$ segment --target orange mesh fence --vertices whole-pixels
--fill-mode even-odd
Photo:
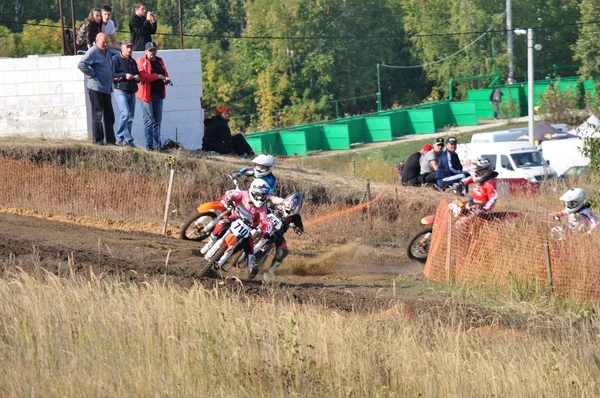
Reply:
[[[600,253],[600,240],[594,236],[566,232],[561,240],[553,238],[550,232],[552,224],[534,215],[524,213],[517,217],[500,220],[487,220],[462,216],[454,217],[448,207],[448,202],[442,201],[437,209],[429,255],[424,271],[425,277],[438,281],[448,283],[454,281],[473,283],[487,286],[506,287],[511,280],[539,281],[545,284],[549,283],[549,274],[555,291],[563,296],[570,296],[584,300],[600,298],[600,260],[594,253]]]

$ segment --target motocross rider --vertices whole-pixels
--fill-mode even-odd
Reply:
[[[572,188],[563,194],[559,199],[565,203],[565,208],[561,211],[552,213],[553,217],[558,220],[563,216],[568,216],[568,227],[571,231],[578,232],[586,232],[590,233],[600,227],[600,222],[597,216],[594,215],[589,204],[585,203],[585,192],[579,188]]]
[[[299,193],[295,192],[283,199],[276,197],[271,197],[270,200],[275,206],[276,210],[281,213],[283,225],[280,230],[274,232],[271,238],[275,244],[276,251],[275,256],[267,272],[266,277],[274,276],[277,268],[288,254],[287,244],[284,235],[291,226],[299,236],[303,234],[304,229],[300,213],[304,200],[303,196]]]
[[[250,176],[262,179],[270,186],[270,195],[274,195],[276,182],[276,177],[271,173],[274,165],[274,156],[262,154],[252,159],[252,168],[241,168],[238,172],[234,172],[230,177],[234,180],[238,180],[242,176]]]
[[[270,185],[262,179],[256,178],[251,184],[247,191],[228,190],[220,201],[226,206],[233,208],[231,216],[223,219],[217,223],[209,238],[207,243],[201,249],[201,254],[206,254],[212,246],[223,234],[228,228],[233,220],[243,218],[250,219],[252,224],[252,228],[260,226],[262,233],[267,234],[271,233],[272,226],[267,217],[267,211],[266,202],[269,196]],[[252,239],[244,239],[243,248],[246,255],[249,278],[253,278],[258,273],[258,267],[255,266],[254,243]]]
[[[474,184],[473,192],[471,196],[472,199],[469,208],[474,215],[479,215],[483,212],[487,212],[493,208],[498,200],[498,196],[496,188],[496,178],[499,174],[493,170],[493,166],[488,158],[478,158],[473,164],[474,175],[466,178],[462,180],[465,186]]]

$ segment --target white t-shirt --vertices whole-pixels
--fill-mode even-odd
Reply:
[[[116,33],[116,31],[114,23],[111,18],[111,20],[108,21],[106,25],[104,24],[102,24],[102,32],[106,34],[107,36],[111,36],[111,35]]]

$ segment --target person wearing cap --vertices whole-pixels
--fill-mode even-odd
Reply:
[[[425,184],[436,184],[436,171],[437,173],[439,159],[444,147],[444,138],[438,136],[435,140],[432,150],[428,151],[420,160],[420,174],[421,182]]]
[[[232,138],[231,131],[228,125],[229,115],[229,109],[225,106],[221,105],[216,108],[214,116],[206,123],[205,122],[206,127],[203,138],[202,150],[216,152],[222,154],[232,154],[233,152]]]
[[[145,56],[138,59],[137,64],[141,80],[138,84],[138,90],[136,94],[137,99],[140,100],[142,108],[144,131],[146,139],[146,148],[149,150],[161,149],[160,132],[162,119],[163,101],[166,96],[166,85],[172,82],[162,59],[156,55],[158,48],[155,42],[149,42],[145,44]]]
[[[424,154],[432,150],[432,146],[429,144],[425,144],[419,151],[414,153],[410,155],[404,164],[401,172],[402,182],[403,185],[421,185],[420,172],[420,160]]]
[[[120,111],[119,118],[119,124],[116,133],[117,145],[119,145],[135,147],[132,135],[132,125],[135,113],[135,94],[138,90],[138,83],[141,79],[136,61],[132,56],[133,44],[131,40],[127,39],[121,43],[121,52],[113,56],[113,60],[115,67],[115,72],[113,80],[114,96]]]
[[[157,30],[157,17],[153,12],[147,11],[145,2],[137,1],[135,4],[134,12],[131,17],[129,23],[130,32],[133,44],[133,51],[145,51],[145,44],[152,41],[152,34],[155,34]]]
[[[440,156],[440,160],[438,164],[438,168],[436,174],[437,185],[440,187],[445,187],[452,186],[459,183],[469,175],[464,172],[458,154],[456,154],[457,140],[454,136],[447,139],[446,148]]]

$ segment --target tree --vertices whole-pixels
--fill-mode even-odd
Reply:
[[[600,76],[600,43],[598,39],[600,36],[600,25],[593,23],[587,24],[589,22],[600,20],[600,4],[594,0],[581,0],[580,5],[581,17],[579,22],[587,23],[581,27],[581,31],[575,45],[573,47],[575,54],[574,58],[582,64],[578,72],[585,78],[597,80]]]

